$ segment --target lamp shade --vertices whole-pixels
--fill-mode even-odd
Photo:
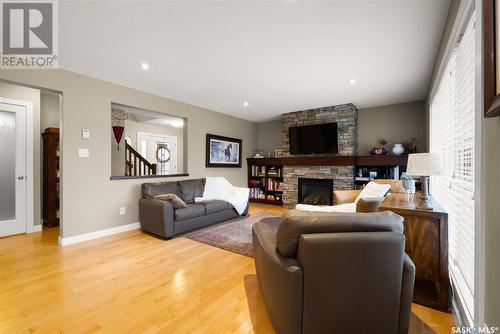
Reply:
[[[442,172],[442,165],[441,154],[435,153],[416,153],[414,154],[409,154],[406,172],[406,175],[413,176],[427,176],[440,175]]]

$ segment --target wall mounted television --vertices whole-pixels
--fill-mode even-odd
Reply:
[[[290,154],[338,154],[338,145],[337,122],[329,123],[304,126],[290,127],[289,130]]]

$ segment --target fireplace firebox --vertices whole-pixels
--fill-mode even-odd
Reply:
[[[298,178],[298,203],[302,204],[319,205],[333,205],[333,179],[320,179],[302,178]]]

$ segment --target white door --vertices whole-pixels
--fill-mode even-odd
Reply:
[[[26,232],[26,128],[26,122],[27,108],[24,106],[0,102],[0,236],[22,233]]]

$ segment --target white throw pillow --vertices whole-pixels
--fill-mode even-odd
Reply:
[[[387,193],[390,190],[391,186],[390,184],[379,184],[375,182],[371,181],[363,188],[363,189],[359,195],[357,197],[354,203],[356,203],[362,198],[384,197]]]

